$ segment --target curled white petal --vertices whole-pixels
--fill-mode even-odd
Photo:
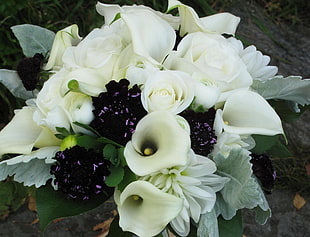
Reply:
[[[63,64],[62,57],[66,49],[71,46],[76,45],[80,42],[81,38],[78,34],[78,26],[74,24],[74,25],[69,26],[57,32],[55,37],[50,55],[49,59],[47,63],[44,67],[45,70],[56,69],[63,66]]]
[[[171,220],[177,216],[181,210],[183,205],[182,199],[170,194],[168,194],[160,190],[150,183],[145,181],[135,181],[128,185],[121,194],[117,193],[115,195],[118,210],[120,217],[119,226],[125,231],[129,231],[139,236],[154,236],[161,232]]]
[[[240,18],[233,15],[229,13],[220,13],[205,17],[200,18],[193,8],[184,4],[179,1],[175,0],[169,0],[168,9],[178,7],[179,13],[181,20],[180,35],[183,36],[188,33],[199,32],[197,31],[204,32],[213,32],[220,33],[234,34],[238,25],[240,21]]]
[[[215,127],[222,127],[224,131],[231,133],[240,134],[253,134],[270,135],[283,134],[283,130],[281,120],[277,114],[274,110],[263,97],[256,93],[251,91],[243,90],[244,91],[239,91],[229,96],[224,106],[223,110],[217,110],[216,116],[215,123],[219,123]]]
[[[34,122],[33,117],[34,112],[36,108],[30,107],[25,107],[16,111],[15,115],[8,125],[1,130],[0,135],[0,157],[4,154],[8,153],[23,154],[29,154],[35,146],[38,147],[43,146],[47,144],[51,145],[55,145],[59,144],[59,140],[54,137],[52,133],[39,126]]]
[[[157,111],[149,114],[139,121],[137,125],[136,130],[132,137],[131,141],[127,143],[124,152],[127,163],[130,169],[136,174],[140,176],[146,175],[161,169],[179,165],[185,165],[188,159],[187,154],[190,148],[190,137],[187,131],[180,126],[176,117],[171,113],[164,111]],[[147,154],[146,150],[150,149],[151,153]]]

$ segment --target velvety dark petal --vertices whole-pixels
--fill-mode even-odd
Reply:
[[[214,132],[213,126],[215,115],[215,109],[210,109],[206,112],[195,112],[191,110],[187,110],[181,113],[180,115],[185,118],[188,122],[190,126],[191,133],[190,138],[191,136],[191,147],[195,153],[200,155],[207,156],[213,149],[215,142],[216,144],[217,138]]]
[[[107,187],[105,184],[105,179],[110,173],[108,169],[110,166],[110,162],[104,159],[102,155],[98,153],[93,150],[88,150],[82,147],[78,146],[71,147],[72,148],[57,152],[55,158],[57,160],[56,164],[52,165],[51,172],[55,177],[54,183],[57,185],[59,190],[66,194],[69,198],[76,199],[86,200],[90,199],[93,195],[100,194],[104,192],[109,193],[111,188]]]
[[[270,194],[273,187],[276,176],[275,170],[273,168],[272,163],[268,155],[262,154],[251,154],[251,158],[250,162],[252,163],[252,169],[254,174],[259,180],[260,181],[263,188],[266,193]]]
[[[124,145],[130,140],[132,135],[139,120],[147,114],[142,105],[140,95],[141,95],[141,91],[137,85],[135,85],[129,89],[129,80],[123,79],[118,82],[114,81],[109,82],[106,86],[107,92],[103,92],[97,97],[93,97],[93,105],[95,109],[93,111],[95,118],[90,125],[92,127],[104,137],[108,138],[122,145]]]

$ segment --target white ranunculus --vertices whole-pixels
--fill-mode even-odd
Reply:
[[[41,125],[47,126],[51,129],[56,132],[56,127],[63,127],[70,131],[71,127],[75,133],[81,132],[88,133],[82,128],[73,124],[73,122],[79,122],[85,124],[89,124],[93,120],[94,116],[92,112],[93,108],[92,101],[91,97],[81,93],[77,92],[71,92],[64,96],[58,105],[57,103],[52,107],[50,109],[45,116],[40,113],[41,117],[39,117],[39,110],[37,116],[38,116],[36,121]]]
[[[171,53],[165,62],[165,65],[168,69],[185,71],[191,75],[195,75],[203,81],[209,82],[219,86],[221,93],[219,101],[225,101],[228,95],[232,93],[234,90],[238,90],[242,88],[249,88],[253,81],[251,76],[248,72],[246,66],[240,57],[238,52],[226,38],[218,34],[212,34],[197,32],[185,36],[179,44],[176,52]]]
[[[227,132],[223,132],[217,135],[217,141],[211,153],[214,157],[217,153],[221,153],[224,157],[228,157],[229,154],[231,150],[236,149],[243,148],[247,150],[254,148],[255,144],[255,143],[254,139],[250,136],[243,137],[237,134],[229,133]]]
[[[49,58],[48,63],[44,66],[44,70],[48,70],[52,69],[55,70],[59,70],[63,65],[62,57],[65,51],[68,47],[76,45],[80,42],[81,38],[78,34],[78,26],[74,24],[74,25],[69,26],[57,32],[54,40]]]
[[[202,105],[205,109],[208,109],[214,106],[217,102],[219,98],[220,94],[220,89],[218,86],[210,84],[209,85],[204,83],[205,82],[199,82],[199,81],[195,83],[195,98],[194,102],[193,107],[196,108]]]
[[[132,140],[127,143],[125,147],[124,154],[129,168],[136,174],[140,176],[146,175],[164,168],[168,168],[173,166],[184,165],[187,163],[188,157],[188,152],[190,148],[190,137],[187,130],[183,129],[184,125],[180,126],[176,116],[166,111],[157,111],[149,114],[140,120],[136,127],[136,130],[132,137]]]
[[[21,109],[15,111],[15,115],[11,121],[0,132],[0,157],[4,154],[8,153],[23,154],[29,154],[34,147],[43,147],[47,145],[53,146],[54,145],[59,145],[60,141],[46,128],[41,127],[36,124],[33,119],[33,115],[36,108],[33,107],[26,106]]]
[[[158,71],[149,75],[143,88],[141,96],[141,99],[144,109],[149,112],[157,111],[162,110],[168,111],[172,113],[177,114],[181,112],[187,108],[191,103],[194,97],[194,82],[192,78],[187,74],[183,72],[179,71],[173,71],[167,70],[165,71]]]
[[[168,223],[178,215],[183,206],[183,200],[173,195],[163,192],[150,183],[145,181],[136,181],[131,183],[120,194],[120,191],[116,190],[114,197],[120,217],[119,224],[123,231],[128,231],[140,236],[154,236],[160,233],[165,228]]]
[[[268,65],[270,61],[270,57],[266,55],[264,55],[259,51],[258,51],[254,45],[249,46],[244,49],[243,45],[241,41],[232,37],[228,39],[235,47],[238,51],[241,58],[246,65],[248,71],[253,78],[255,80],[259,80],[264,81],[275,76],[277,74],[278,70],[277,66],[272,66]]]
[[[239,91],[229,96],[225,102],[223,110],[217,109],[214,126],[218,134],[222,130],[226,132],[231,133],[242,135],[249,135],[254,134],[269,135],[284,134],[283,130],[281,120],[277,114],[264,98],[257,93],[247,90]]]
[[[201,18],[200,19],[198,15],[192,7],[183,4],[179,1],[175,0],[168,0],[168,10],[173,8],[178,7],[179,14],[181,19],[180,31],[180,35],[183,36],[186,34],[196,32],[213,32],[222,34],[225,33],[234,35],[237,27],[240,21],[240,18],[233,15],[229,13],[224,12]]]

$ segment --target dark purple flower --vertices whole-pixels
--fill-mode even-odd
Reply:
[[[252,169],[254,174],[258,179],[261,183],[263,190],[268,194],[270,194],[273,187],[276,176],[276,173],[273,168],[272,163],[268,155],[262,154],[251,154],[251,158],[250,163],[252,163]]]
[[[91,198],[91,196],[103,193],[110,193],[112,188],[105,186],[105,179],[110,173],[108,169],[111,163],[103,158],[102,154],[98,153],[93,150],[88,150],[82,147],[78,146],[73,147],[56,153],[55,158],[57,162],[51,166],[51,174],[55,176],[54,184],[57,185],[59,190],[66,194],[69,198],[76,199],[87,200]]]
[[[94,128],[100,135],[120,144],[125,145],[130,140],[132,135],[139,120],[147,114],[142,105],[141,100],[141,89],[136,85],[129,89],[129,80],[123,79],[118,82],[114,81],[110,81],[106,86],[107,92],[103,92],[97,97],[93,97],[93,105],[95,108],[93,112],[95,119],[91,122],[90,126]]]
[[[31,91],[35,89],[38,83],[39,75],[40,70],[41,72],[41,67],[43,63],[45,57],[41,54],[37,53],[32,57],[28,57],[23,59],[18,63],[17,68],[17,72],[23,84],[26,89],[27,90]]]
[[[215,142],[216,144],[217,138],[214,132],[213,126],[215,115],[215,109],[210,109],[206,112],[195,112],[191,110],[187,110],[181,113],[180,115],[185,118],[188,122],[190,126],[191,134],[190,133],[191,141],[191,147],[195,153],[200,155],[207,156],[213,149]]]

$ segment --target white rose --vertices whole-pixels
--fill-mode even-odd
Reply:
[[[183,72],[179,71],[168,71],[158,71],[154,73],[149,75],[142,91],[141,97],[142,103],[145,109],[149,112],[164,110],[168,111],[172,113],[177,114],[181,112],[188,107],[191,103],[194,97],[194,83],[191,77],[187,74]]]
[[[248,72],[246,67],[234,46],[222,36],[218,34],[212,34],[197,32],[188,35],[184,37],[178,46],[177,51],[168,56],[165,66],[170,69],[184,71],[198,78],[203,82],[216,84],[219,86],[221,93],[219,101],[224,101],[231,92],[243,88],[248,88],[252,83],[252,77]]]
[[[112,32],[105,28],[101,29],[95,29],[87,35],[87,37],[80,42],[76,47],[70,47],[64,52],[63,59],[64,63],[67,68],[77,68],[81,67],[88,68],[97,68],[104,69],[103,75],[107,77],[111,77],[114,65],[117,59],[123,48],[122,38],[117,34]]]

